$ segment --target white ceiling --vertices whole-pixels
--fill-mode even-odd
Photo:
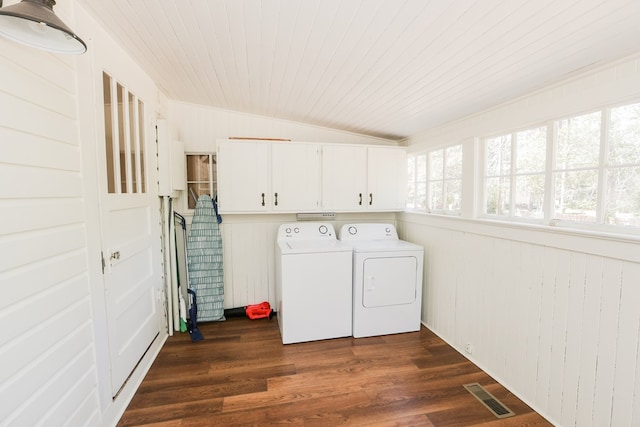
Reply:
[[[400,139],[520,95],[589,68],[640,51],[640,0],[137,0],[78,0],[144,68],[170,99],[284,119],[394,139]]]

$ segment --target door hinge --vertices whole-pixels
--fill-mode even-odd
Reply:
[[[104,255],[104,254],[101,250],[101,258],[102,274],[104,274],[106,265]]]

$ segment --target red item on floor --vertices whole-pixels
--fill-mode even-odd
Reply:
[[[272,314],[272,310],[269,303],[265,301],[259,304],[249,305],[245,307],[245,312],[248,317],[253,320],[263,318],[271,318]]]

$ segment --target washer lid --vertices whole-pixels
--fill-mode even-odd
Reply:
[[[335,252],[352,252],[351,246],[344,244],[344,243],[334,239],[328,239],[326,240],[282,240],[278,242],[282,254],[303,254]]]

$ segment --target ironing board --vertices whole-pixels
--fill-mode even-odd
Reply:
[[[197,315],[197,321],[218,321],[225,320],[223,303],[224,297],[222,246],[222,240],[217,217],[211,197],[207,195],[203,195],[198,198],[195,211],[187,240],[187,260],[189,276],[189,287],[195,291],[198,310]]]

